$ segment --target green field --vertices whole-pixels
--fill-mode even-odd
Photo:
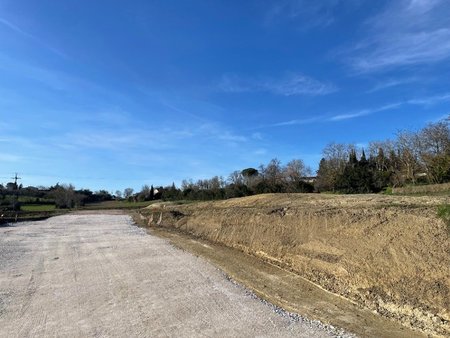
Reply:
[[[124,200],[122,201],[105,201],[103,202],[86,204],[85,206],[80,208],[81,209],[93,210],[106,209],[131,209],[142,208],[148,206],[156,201],[133,202],[129,202]]]
[[[55,205],[53,204],[31,204],[27,205],[23,205],[21,206],[21,210],[25,212],[43,212],[54,211],[55,209]]]

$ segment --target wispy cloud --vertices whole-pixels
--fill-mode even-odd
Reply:
[[[382,82],[380,82],[374,86],[372,86],[374,87],[366,92],[368,93],[372,93],[380,91],[386,89],[403,85],[412,83],[417,81],[417,78],[411,77],[412,78],[396,79],[389,79]]]
[[[258,132],[255,132],[251,134],[252,139],[257,140],[259,141],[263,139],[263,135],[262,134]]]
[[[162,104],[166,107],[173,111],[184,115],[188,117],[193,118],[200,121],[205,121],[205,119],[200,116],[189,111],[185,109],[182,109],[178,107],[171,103],[170,103],[166,100],[162,100]]]
[[[259,156],[268,154],[267,153],[267,149],[261,148],[256,150],[253,153],[253,154]]]
[[[384,70],[396,67],[436,62],[445,60],[450,57],[450,27],[448,18],[450,17],[450,2],[445,0],[403,0],[390,2],[382,13],[370,19],[366,24],[368,37],[360,41],[357,46],[351,52],[350,61],[354,69],[360,72],[368,72]]]
[[[399,102],[387,104],[380,107],[365,109],[358,111],[346,114],[342,114],[336,115],[330,118],[329,117],[329,121],[339,121],[343,120],[356,118],[369,115],[380,112],[395,109],[405,105],[413,105],[428,106],[440,103],[446,101],[450,101],[450,93],[446,93],[440,95],[411,99]]]
[[[34,39],[36,38],[32,35],[26,32],[11,22],[5,19],[0,17],[0,24],[1,24],[18,33],[32,39]]]
[[[284,22],[287,20],[297,22],[300,28],[304,30],[321,27],[321,28],[326,27],[334,23],[336,19],[335,13],[338,7],[343,5],[347,5],[351,2],[355,1],[331,0],[312,1],[306,0],[276,0],[267,12],[265,20],[267,25],[280,22]]]
[[[356,118],[359,117],[370,115],[375,113],[393,109],[400,107],[402,104],[401,102],[399,103],[394,103],[375,108],[367,109],[363,109],[352,113],[336,115],[330,118],[329,117],[329,121],[338,121]]]
[[[79,94],[86,98],[86,92],[94,93],[97,100],[105,100],[112,105],[114,101],[129,102],[129,98],[124,93],[114,89],[107,84],[102,86],[97,82],[93,82],[87,76],[82,77],[69,69],[61,71],[38,64],[36,60],[28,61],[21,58],[12,57],[0,51],[0,71],[16,78],[29,80],[53,90],[66,92],[72,95]],[[24,99],[22,93],[17,88],[11,89],[0,88],[0,101],[9,101],[13,103]],[[42,87],[34,86],[37,90]]]
[[[323,117],[321,116],[315,116],[317,117],[302,119],[295,119],[287,121],[276,123],[269,126],[276,127],[286,126],[299,125],[309,124],[312,123],[317,122],[323,119]]]
[[[419,98],[386,104],[378,107],[366,108],[351,112],[332,115],[328,114],[321,114],[323,115],[316,114],[316,116],[312,118],[300,119],[296,119],[260,126],[259,129],[274,127],[279,127],[309,124],[316,123],[339,122],[340,121],[353,119],[399,108],[405,105],[412,105],[427,106],[437,104],[441,102],[450,101],[450,93],[447,93],[439,95]]]
[[[16,24],[11,22],[11,21],[4,18],[0,17],[0,24],[21,35],[39,44],[60,57],[65,58],[63,59],[68,59],[68,56],[64,53],[58,49],[48,44],[38,37],[37,36],[30,33],[21,28]]]
[[[408,100],[407,103],[417,105],[423,105],[427,106],[435,104],[444,101],[450,101],[450,93],[446,93],[439,95],[433,96]]]
[[[21,157],[13,154],[4,153],[0,153],[0,161],[5,162],[19,162],[21,159]]]
[[[56,90],[71,90],[75,86],[80,87],[85,83],[64,73],[42,67],[37,66],[19,59],[10,57],[0,52],[0,69],[6,72],[14,74],[14,75],[38,82]]]
[[[236,93],[255,92],[269,92],[276,95],[288,96],[307,95],[326,95],[337,91],[337,87],[330,83],[322,82],[302,74],[298,74],[290,73],[283,77],[279,78],[260,78],[260,79],[241,77],[236,75],[224,75],[219,85],[220,89],[226,92]]]
[[[245,136],[237,134],[230,130],[216,123],[209,122],[211,123],[205,123],[195,129],[195,133],[196,137],[205,138],[210,140],[214,140],[223,141],[229,145],[235,145],[238,143],[245,142],[249,139]]]

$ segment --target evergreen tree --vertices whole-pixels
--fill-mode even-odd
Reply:
[[[331,169],[328,161],[324,158],[322,158],[319,164],[319,168],[317,172],[317,176],[316,181],[314,186],[316,191],[320,192],[327,191],[334,191],[335,189],[335,183],[333,179],[334,176]]]
[[[152,184],[150,189],[149,196],[149,200],[153,200],[155,196],[154,189],[153,185]]]

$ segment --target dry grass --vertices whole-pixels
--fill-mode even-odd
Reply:
[[[429,195],[440,194],[450,196],[450,183],[445,183],[443,184],[425,185],[409,186],[397,188],[393,188],[392,191],[393,194],[406,195],[424,194]]]

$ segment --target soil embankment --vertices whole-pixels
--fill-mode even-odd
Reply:
[[[446,336],[450,334],[450,242],[447,226],[436,215],[436,206],[450,201],[450,197],[402,197],[371,195],[346,196],[294,194],[290,195],[273,195],[269,194],[217,202],[206,202],[187,205],[165,205],[153,206],[142,213],[149,223],[180,230],[200,238],[241,250],[295,272],[329,291],[343,296],[382,315],[424,332]]]

